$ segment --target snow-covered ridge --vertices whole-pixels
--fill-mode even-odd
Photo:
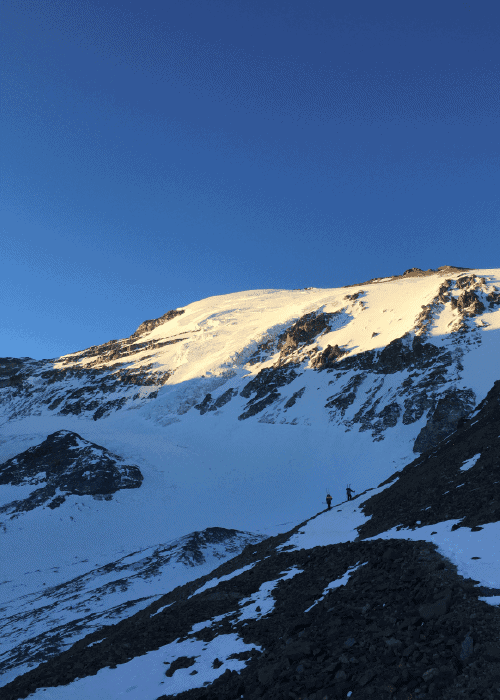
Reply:
[[[498,271],[451,272],[448,267],[437,273],[397,278],[346,289],[317,290],[260,290],[213,297],[167,313],[160,319],[144,322],[130,338],[114,341],[54,360],[41,361],[4,359],[0,384],[3,388],[0,408],[7,419],[36,414],[76,415],[97,420],[117,410],[137,409],[165,425],[191,410],[210,394],[218,410],[260,373],[267,370],[267,381],[277,377],[276,393],[284,404],[301,390],[303,396],[313,370],[340,368],[333,396],[363,382],[364,402],[379,391],[352,369],[371,369],[369,362],[411,349],[416,337],[447,367],[447,389],[460,382],[461,358],[493,332],[500,327]],[[306,423],[312,419],[297,407],[285,417],[276,400],[267,399],[263,410],[272,404],[274,408],[257,417],[268,422]],[[380,409],[386,408],[389,424],[395,422],[394,401],[381,400]],[[263,413],[248,404],[237,415]],[[324,414],[334,421],[343,420],[344,414],[330,411]],[[317,333],[306,328],[308,316],[316,319]],[[291,366],[304,377],[301,383],[292,379]],[[409,357],[397,369],[408,369],[413,366]],[[432,400],[425,401],[419,414],[432,407]],[[275,366],[288,368],[278,378]],[[463,405],[475,402],[471,394]],[[387,375],[387,362],[379,367]],[[319,408],[315,401],[314,421]],[[277,389],[290,383],[289,389]]]

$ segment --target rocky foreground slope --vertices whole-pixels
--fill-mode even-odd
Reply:
[[[300,547],[300,536],[321,519],[332,518],[342,503],[287,532],[247,546],[243,552],[204,577],[173,590],[133,616],[85,637],[64,653],[13,681],[2,689],[2,700],[25,698],[38,689],[48,688],[44,698],[59,689],[73,698],[78,679],[94,678],[102,693],[104,677],[95,676],[103,669],[125,675],[129,662],[155,650],[163,656],[164,672],[157,697],[184,700],[266,700],[288,698],[306,700],[385,698],[410,699],[423,698],[495,700],[500,694],[500,609],[485,600],[500,593],[459,575],[455,567],[430,541],[416,539],[419,528],[440,527],[444,520],[455,522],[452,529],[468,528],[479,537],[488,524],[500,522],[500,380],[496,383],[469,419],[435,450],[425,453],[371,493],[359,494],[352,505],[372,516],[351,541],[326,546]],[[207,674],[207,659],[214,677],[201,687],[181,691],[187,675]],[[241,641],[242,650],[224,654],[223,639]],[[406,529],[410,540],[395,534]]]

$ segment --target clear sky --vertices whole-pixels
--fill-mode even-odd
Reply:
[[[50,358],[132,334],[142,321],[209,296],[261,288],[334,287],[403,272],[410,267],[433,268],[446,264],[484,268],[500,267],[500,5],[497,0],[403,2],[396,0],[60,0],[2,0],[0,58],[2,65],[2,203],[0,233],[0,356]]]

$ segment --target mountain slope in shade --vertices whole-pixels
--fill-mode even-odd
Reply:
[[[91,632],[118,621],[149,605],[167,591],[198,577],[219,566],[221,562],[236,555],[249,544],[260,542],[263,536],[217,528],[210,528],[202,532],[196,532],[169,543],[131,553],[105,565],[57,585],[45,587],[34,593],[22,595],[0,605],[0,666],[3,684],[30,668],[57,655]],[[14,584],[12,593],[18,592]]]
[[[415,460],[386,482],[316,515],[287,532],[251,545],[209,574],[169,592],[126,620],[88,635],[69,650],[4,686],[5,700],[29,697],[82,700],[87,697],[149,699],[207,700],[297,698],[312,700],[336,698],[466,698],[495,699],[500,691],[500,563],[498,557],[500,529],[500,384],[498,380],[470,418],[435,450]],[[451,495],[443,501],[444,486]]]

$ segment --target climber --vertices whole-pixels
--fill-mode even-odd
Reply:
[[[348,501],[353,499],[352,498],[351,493],[355,492],[348,486],[346,489],[347,495],[347,499]]]
[[[331,509],[331,504],[332,498],[330,494],[328,493],[326,497],[326,501],[328,506],[328,509]]]

